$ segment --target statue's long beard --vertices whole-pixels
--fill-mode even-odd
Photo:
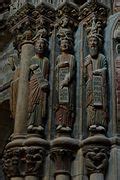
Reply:
[[[91,57],[95,57],[98,56],[98,48],[90,48],[90,53]]]

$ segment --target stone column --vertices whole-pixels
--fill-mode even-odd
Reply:
[[[28,112],[27,110],[28,104],[28,89],[29,69],[29,64],[30,60],[34,53],[34,48],[32,40],[32,33],[34,30],[35,22],[33,18],[30,14],[34,11],[34,7],[32,5],[28,4],[24,4],[24,5],[21,10],[9,18],[9,24],[10,30],[13,35],[14,39],[14,43],[15,49],[16,47],[19,52],[20,58],[21,58],[20,71],[19,80],[19,84],[17,88],[15,86],[14,88],[18,89],[17,96],[17,103],[15,121],[14,132],[11,138],[11,142],[6,145],[4,153],[4,169],[7,176],[12,180],[24,180],[25,172],[25,161],[26,155],[25,153],[24,142],[27,131],[27,126],[26,128]]]
[[[18,96],[17,103],[16,114],[15,121],[14,132],[14,136],[24,134],[26,134],[27,125],[28,107],[28,86],[29,68],[29,64],[30,60],[34,54],[34,49],[33,42],[31,41],[27,41],[27,40],[23,42],[21,46],[21,63],[20,74],[19,85]]]

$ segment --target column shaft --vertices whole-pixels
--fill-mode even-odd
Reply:
[[[29,68],[29,64],[30,60],[34,53],[34,48],[33,44],[28,42],[29,43],[24,43],[22,46],[21,58],[21,62],[20,77],[19,84],[18,97],[17,101],[16,116],[15,121],[14,134],[22,134],[26,133],[27,118],[27,114],[28,110],[27,111],[28,105],[28,84]]]

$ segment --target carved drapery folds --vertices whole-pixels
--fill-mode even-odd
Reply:
[[[79,148],[79,144],[75,139],[71,138],[71,134],[75,120],[75,75],[76,71],[75,66],[74,45],[74,34],[78,24],[78,8],[74,5],[71,3],[64,2],[60,7],[59,6],[56,13],[57,17],[56,25],[57,33],[58,40],[60,44],[60,55],[58,55],[56,59],[55,70],[55,124],[56,126],[57,138],[54,139],[51,144],[51,157],[55,162],[55,179],[67,179],[65,180],[71,179],[71,164],[75,154]]]
[[[108,124],[107,103],[107,83],[106,85],[107,77],[107,62],[105,57],[101,52],[101,48],[102,50],[104,40],[103,36],[104,32],[104,28],[106,24],[108,10],[105,6],[100,3],[96,1],[89,1],[82,6],[80,10],[79,19],[81,20],[85,19],[84,20],[83,24],[87,34],[87,38],[89,51],[90,54],[86,57],[85,56],[84,65],[84,78],[86,85],[86,103],[87,119],[87,123],[89,131],[90,132],[94,134],[99,133],[106,133]]]
[[[36,20],[36,34],[34,38],[33,39],[35,43],[35,56],[32,57],[30,64],[30,75],[29,80],[30,78],[29,85],[29,100],[28,111],[29,115],[28,120],[28,133],[37,133],[39,134],[43,132],[47,121],[47,101],[49,89],[48,77],[49,75],[49,61],[47,56],[48,52],[49,37],[51,33],[53,21],[54,19],[54,10],[49,6],[43,3],[42,3],[34,10],[33,15]]]
[[[107,169],[110,149],[110,143],[109,139],[105,137],[107,131],[108,125],[108,117],[107,94],[107,61],[105,56],[100,52],[103,48],[104,38],[104,30],[107,20],[108,8],[103,5],[97,1],[89,1],[80,8],[79,19],[83,25],[87,35],[87,38],[89,53],[85,59],[83,60],[84,64],[83,71],[83,76],[85,85],[86,99],[86,106],[85,106],[87,114],[86,113],[87,126],[89,133],[89,137],[83,141],[83,154],[85,158],[85,163],[88,175],[90,175],[90,180],[99,178],[99,179],[103,180]]]
[[[54,9],[47,5],[43,3],[35,9],[35,7],[27,3],[12,16],[9,19],[9,26],[15,40],[14,46],[19,52],[19,56],[21,59],[20,69],[19,86],[17,102],[15,121],[15,125],[13,137],[11,142],[7,145],[6,149],[8,149],[4,152],[5,156],[5,170],[10,178],[16,177],[20,178],[32,176],[36,178],[43,175],[43,165],[47,150],[49,149],[49,143],[44,139],[44,129],[47,120],[46,115],[46,110],[47,98],[49,90],[48,76],[49,74],[49,61],[47,56],[48,50],[49,38],[52,28],[48,25],[53,22],[54,14]],[[18,152],[23,151],[22,157],[19,156],[19,160],[14,152],[14,148]],[[24,165],[20,165],[22,160],[24,161]],[[13,155],[13,160],[8,159]],[[16,168],[13,173],[14,166]],[[12,155],[8,152],[11,151]],[[16,160],[14,165],[14,159]]]
[[[60,43],[61,54],[57,57],[56,62],[56,68],[55,66],[56,72],[56,102],[55,111],[56,127],[56,131],[59,133],[71,133],[74,124],[75,118],[74,110],[75,110],[75,100],[74,96],[75,88],[75,58],[73,54],[74,40],[74,33],[77,26],[78,11],[77,7],[69,3],[65,3],[57,9],[57,22],[56,26],[58,30],[58,31],[57,35]]]

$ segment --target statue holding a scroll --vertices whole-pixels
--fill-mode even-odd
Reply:
[[[47,103],[47,98],[49,87],[48,80],[49,66],[49,62],[48,58],[44,55],[47,48],[48,44],[46,39],[41,37],[37,39],[35,43],[35,56],[31,58],[30,64],[29,83],[29,99],[28,111],[29,115],[28,120],[28,132],[36,133],[43,132],[46,122],[46,115],[47,111],[46,107]]]
[[[66,131],[70,132],[72,129],[74,121],[74,110],[75,90],[74,92],[75,84],[75,61],[74,57],[70,52],[72,46],[71,41],[68,40],[70,39],[62,39],[61,42],[61,54],[57,57],[56,64],[56,110],[55,115],[56,121],[57,131]]]
[[[87,116],[87,120],[89,131],[92,131],[105,132],[107,127],[108,122],[107,113],[107,91],[106,78],[107,65],[105,56],[99,52],[100,50],[100,45],[102,41],[102,36],[95,31],[91,31],[88,38],[88,45],[90,54],[85,58],[84,67],[84,75],[86,83],[86,102]]]

